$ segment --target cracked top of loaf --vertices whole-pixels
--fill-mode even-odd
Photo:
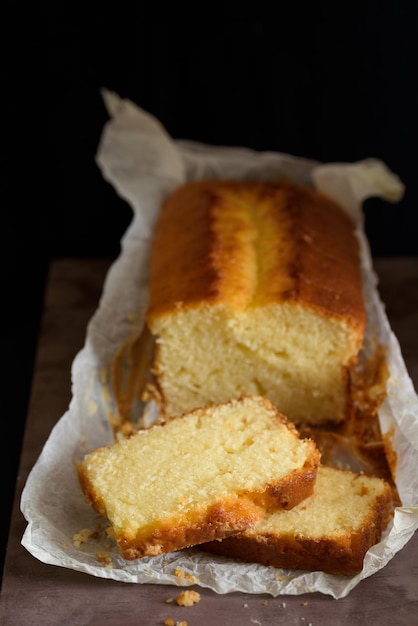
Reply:
[[[204,180],[185,184],[173,192],[163,206],[155,234],[151,267],[149,318],[173,312],[177,307],[198,307],[204,302],[209,305],[224,304],[231,310],[239,311],[283,302],[300,303],[329,316],[343,318],[363,336],[365,321],[358,243],[355,233],[355,226],[348,214],[331,199],[310,188],[286,184],[244,181]]]

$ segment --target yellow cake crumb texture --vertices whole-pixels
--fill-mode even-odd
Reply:
[[[184,590],[178,597],[177,595],[176,601],[177,605],[182,606],[188,607],[192,606],[200,601],[200,595],[197,591],[193,590]]]

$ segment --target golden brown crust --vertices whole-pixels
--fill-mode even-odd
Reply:
[[[89,474],[85,470],[85,464],[81,461],[76,467],[76,471],[78,479],[80,486],[85,498],[86,502],[91,505],[95,512],[104,517],[106,517],[106,507],[101,497],[99,497],[96,491],[92,482],[89,477]]]
[[[312,454],[310,459],[305,463],[303,468],[295,471],[282,482],[279,482],[274,485],[270,485],[270,497],[265,499],[264,508],[266,510],[281,508],[279,509],[290,510],[308,497],[312,495],[316,479],[317,472],[320,462],[320,453],[313,441],[309,441],[309,444],[312,448]]]
[[[226,303],[229,307],[241,310],[249,306],[285,302],[290,302],[313,308],[327,315],[347,320],[362,335],[365,323],[358,244],[350,217],[330,199],[311,189],[275,183],[209,180],[186,184],[175,191],[164,203],[155,235],[151,264],[150,297],[148,319],[175,311],[177,307],[195,307],[203,304]]]
[[[178,519],[165,520],[163,524],[155,526],[153,530],[149,530],[146,534],[138,534],[135,538],[123,536],[123,533],[115,535],[121,555],[130,561],[148,556],[153,556],[185,548],[221,538],[236,533],[238,528],[243,530],[251,526],[264,515],[264,511],[249,499],[243,498],[235,498],[215,503],[206,511],[202,511],[200,516],[196,513],[195,517],[185,522],[184,518]]]
[[[352,575],[362,570],[364,557],[368,549],[380,541],[382,534],[393,515],[393,502],[390,485],[385,484],[384,489],[375,499],[367,513],[363,515],[360,526],[354,525],[351,529],[348,521],[346,530],[335,532],[330,523],[329,532],[316,537],[313,531],[311,536],[299,531],[297,527],[290,531],[280,533],[268,532],[256,532],[257,526],[248,533],[244,532],[220,541],[214,541],[204,546],[209,552],[247,562],[253,562],[284,569],[294,569],[312,571],[321,571],[332,574],[343,575]],[[312,515],[312,529],[315,529],[315,516]],[[342,510],[341,517],[345,516]]]

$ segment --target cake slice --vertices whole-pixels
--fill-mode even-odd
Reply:
[[[236,536],[219,541],[214,541],[204,546],[210,552],[250,562],[255,562],[280,568],[319,571],[335,574],[348,575],[361,571],[365,554],[370,547],[379,542],[393,514],[392,493],[389,484],[382,479],[331,467],[321,466],[318,471],[314,494],[290,511],[270,513],[251,528]]]
[[[146,319],[156,344],[153,368],[156,385],[149,388],[158,401],[163,416],[176,415],[210,403],[225,402],[244,393],[265,396],[296,425],[338,423],[345,419],[350,403],[350,369],[356,362],[363,341],[366,318],[355,224],[343,209],[330,199],[312,189],[294,185],[262,182],[207,180],[189,183],[178,188],[163,205],[156,229],[151,256],[150,295]]]
[[[78,467],[78,477],[86,499],[98,513],[108,518],[121,554],[127,560],[160,554],[220,538],[246,529],[263,517],[268,510],[290,509],[312,494],[320,458],[319,452],[312,440],[300,438],[294,426],[264,398],[246,396],[220,405],[197,409],[165,424],[158,424],[87,454]]]

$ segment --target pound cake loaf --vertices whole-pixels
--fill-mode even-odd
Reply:
[[[201,408],[163,424],[157,424],[88,454],[78,466],[78,477],[87,502],[100,514],[108,518],[121,554],[126,560],[161,554],[216,539],[244,530],[262,518],[268,510],[290,509],[312,494],[320,458],[319,452],[312,440],[300,438],[296,428],[264,398],[245,396],[221,405]]]
[[[363,341],[366,319],[363,296],[358,244],[352,219],[330,199],[309,188],[275,183],[208,180],[184,184],[164,202],[156,229],[151,258],[149,305],[146,318],[149,329],[156,341],[153,369],[155,383],[148,390],[158,401],[163,419],[211,403],[225,402],[244,393],[265,396],[294,423],[317,425],[343,422],[349,403],[349,372],[356,360]]]
[[[250,562],[255,562],[280,568],[322,571],[333,574],[348,575],[361,571],[365,554],[369,548],[380,541],[382,534],[392,517],[393,512],[391,487],[383,479],[336,468],[321,466],[318,471],[314,494],[290,511],[270,513],[251,528],[236,536],[219,541],[214,541],[204,546],[210,552]]]

